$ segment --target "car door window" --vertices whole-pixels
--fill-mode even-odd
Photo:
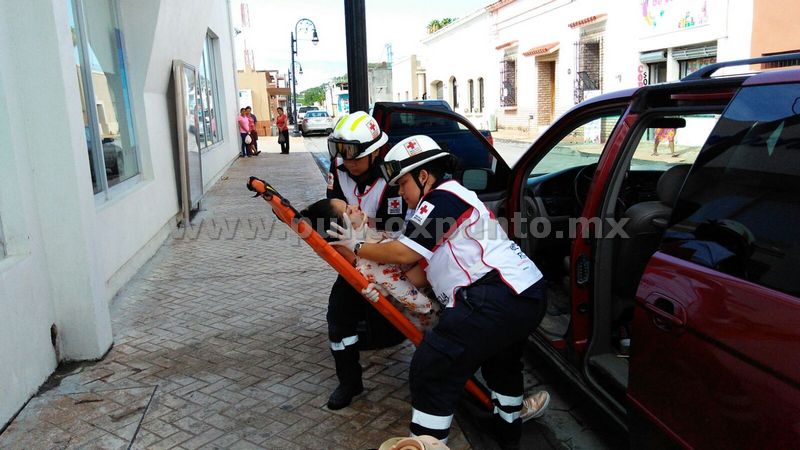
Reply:
[[[704,114],[685,114],[661,116],[650,120],[635,150],[630,167],[630,171],[640,171],[657,170],[662,172],[677,164],[692,164],[696,159],[703,145],[708,138],[721,115],[712,113]],[[657,123],[659,119],[668,119],[682,122],[682,126],[673,128],[661,127]]]
[[[800,260],[800,242],[797,238],[797,231],[800,227],[800,84],[777,85],[748,87],[741,90],[722,117],[699,156],[683,187],[661,249],[664,253],[793,295],[800,295],[800,280],[796,275]]]
[[[587,121],[574,128],[550,148],[546,153],[532,168],[530,173],[532,177],[544,175],[594,163],[598,161],[605,145],[620,117],[619,113],[615,111]]]

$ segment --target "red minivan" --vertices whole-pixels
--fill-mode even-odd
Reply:
[[[439,144],[456,153],[472,153],[455,177],[478,194],[499,217],[506,219],[507,230],[545,274],[548,284],[548,312],[531,341],[547,359],[630,432],[632,448],[795,448],[800,446],[800,237],[794,236],[800,229],[800,70],[778,69],[800,62],[799,53],[708,65],[680,81],[607,94],[580,103],[561,117],[537,139],[512,169],[470,123],[460,115],[398,106],[373,111],[390,137],[393,114],[448,117],[472,132],[474,140],[468,148],[452,149],[447,141]],[[761,66],[761,73],[712,77],[724,66]]]

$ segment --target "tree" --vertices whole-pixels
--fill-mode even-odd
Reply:
[[[306,90],[300,93],[301,98],[304,105],[309,105],[320,104],[324,103],[325,99],[325,93],[324,86],[320,86],[314,87]]]
[[[432,34],[441,29],[456,21],[458,18],[444,18],[439,20],[435,19],[430,22],[427,26],[427,30],[428,34]]]

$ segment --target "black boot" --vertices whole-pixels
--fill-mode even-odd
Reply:
[[[363,392],[363,385],[360,380],[357,384],[353,385],[345,384],[340,384],[334,391],[329,398],[327,406],[330,410],[338,410],[349,406],[353,398]]]
[[[339,410],[349,405],[354,397],[363,392],[363,385],[361,377],[362,373],[362,369],[359,362],[359,352],[355,345],[351,345],[342,350],[332,351],[335,363],[337,376],[339,381],[339,385],[329,398],[327,405],[330,410]]]

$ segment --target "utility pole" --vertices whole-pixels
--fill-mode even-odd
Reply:
[[[364,0],[344,0],[348,75],[350,112],[369,110],[367,56],[365,5]]]

